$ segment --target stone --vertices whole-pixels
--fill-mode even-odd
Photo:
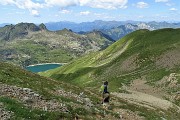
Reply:
[[[27,103],[33,103],[33,100],[31,98],[27,97],[23,97],[23,101]]]

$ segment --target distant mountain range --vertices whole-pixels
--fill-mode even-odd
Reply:
[[[77,33],[81,34],[85,34],[86,32],[90,32],[94,30],[103,32],[105,34],[109,36],[114,40],[118,40],[129,33],[130,33],[136,30],[143,29],[153,30],[165,28],[180,28],[180,22],[175,23],[161,22],[154,22],[156,21],[149,22],[131,21],[108,21],[96,20],[92,22],[87,22],[77,23],[65,21],[57,22],[53,22],[45,23],[46,28],[51,31],[63,30],[64,28],[69,29]],[[1,27],[5,25],[9,23],[4,23],[6,24],[0,24],[0,28]]]
[[[0,60],[3,61],[9,61],[19,65],[26,66],[32,64],[39,63],[52,62],[56,62],[60,63],[64,62],[68,62],[75,58],[91,51],[97,51],[105,48],[114,42],[114,40],[109,37],[101,32],[102,31],[93,31],[82,35],[75,33],[71,30],[65,29],[57,31],[51,31],[47,30],[45,25],[41,24],[38,26],[32,23],[18,23],[20,24],[12,25],[7,25],[1,28],[0,29]]]
[[[76,32],[85,31],[83,32],[91,31],[95,29],[110,29],[114,27],[117,27],[123,25],[130,24],[137,25],[143,23],[149,26],[154,29],[169,28],[176,28],[180,27],[180,22],[178,23],[159,22],[151,21],[153,22],[149,22],[133,21],[109,21],[95,20],[97,21],[90,22],[86,22],[78,23],[70,22],[66,21],[56,22],[45,23],[45,24],[49,30],[55,31],[56,30],[60,30],[65,28],[70,29]]]
[[[105,34],[106,34],[112,38],[112,39],[117,40],[118,40],[128,34],[134,31],[142,29],[154,30],[154,28],[153,28],[147,24],[145,23],[140,23],[135,25],[133,24],[128,23],[128,24],[123,25],[109,29],[103,29],[99,30],[101,31]]]
[[[10,25],[10,23],[2,23],[1,25],[0,23],[0,27],[4,27],[6,25]]]
[[[109,35],[112,39],[117,40],[118,40],[129,33],[130,33],[136,30],[143,29],[153,30],[165,28],[180,28],[180,22],[178,23],[159,22],[151,21],[153,22],[147,22],[129,21],[107,21],[97,20],[93,22],[90,22],[77,23],[69,22],[54,22],[44,24],[46,25],[48,29],[53,31],[56,30],[60,30],[65,28],[70,29],[81,34],[83,34],[90,31],[97,30],[98,30],[104,33],[105,34]]]
[[[59,22],[55,22],[45,23],[45,24],[49,30],[53,31],[58,30],[64,29],[65,28],[70,29],[76,32],[84,31],[85,32],[91,31],[97,29],[109,29],[113,27],[117,27],[117,26],[125,24],[125,22],[115,21],[107,21],[97,20],[93,22],[87,22],[77,23],[65,21]]]

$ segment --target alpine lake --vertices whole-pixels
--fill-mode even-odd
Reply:
[[[42,72],[52,69],[54,69],[61,66],[63,65],[61,64],[56,63],[58,64],[55,63],[51,63],[53,64],[49,63],[48,64],[47,63],[43,64],[31,65],[24,68],[27,70],[35,73]]]

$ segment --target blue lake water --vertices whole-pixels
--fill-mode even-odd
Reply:
[[[61,64],[41,64],[43,65],[39,65],[29,66],[24,69],[26,69],[32,72],[36,72],[34,73],[46,71],[52,69],[62,66]]]

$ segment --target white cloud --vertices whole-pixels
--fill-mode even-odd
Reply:
[[[43,8],[43,4],[37,3],[32,2],[34,1],[28,0],[1,0],[0,3],[0,4],[5,5],[16,5],[18,8],[23,9],[34,9]]]
[[[148,8],[149,5],[147,3],[143,2],[138,2],[136,5],[137,8]]]
[[[172,8],[168,10],[174,11],[178,11],[177,10],[176,8]]]
[[[93,14],[97,17],[101,17],[106,14],[104,13],[95,13]]]
[[[125,8],[127,8],[126,3],[127,5],[128,0],[79,0],[80,6],[88,6],[94,8],[110,9]]]
[[[138,18],[142,18],[141,19],[145,17],[143,16],[138,16]]]
[[[68,7],[71,6],[86,6],[94,8],[111,9],[123,8],[127,8],[126,3],[127,5],[128,0],[44,0],[44,2],[41,1],[43,0],[35,0],[33,3],[33,0],[0,0],[0,4],[6,5],[11,4],[11,5],[15,5],[19,8],[24,9],[36,9],[45,7],[49,7],[58,6],[62,8]]]
[[[79,15],[88,15],[92,12],[88,11],[84,11],[79,13],[81,14]]]
[[[61,10],[60,13],[64,14],[68,14],[72,11],[67,10],[63,9],[65,10]]]
[[[167,6],[173,6],[175,4],[171,3],[166,3]]]
[[[48,6],[58,6],[64,8],[65,7],[74,6],[78,5],[79,1],[77,0],[45,0],[45,4]]]
[[[45,7],[44,6],[44,4],[36,3],[32,2],[34,1],[28,0],[1,0],[0,3],[0,4],[5,5],[14,5],[21,9],[28,9],[30,11],[31,15],[36,16],[36,17],[39,16],[39,13],[37,9]]]
[[[4,5],[13,4],[15,3],[14,0],[0,0],[0,4]]]
[[[23,12],[16,11],[15,13],[18,14],[25,14],[25,11]]]
[[[168,2],[170,0],[155,0],[155,2]]]
[[[114,9],[123,8],[127,8],[127,4],[128,0],[0,0],[0,4],[3,5],[12,5],[17,7],[21,9],[25,9],[29,10],[31,15],[35,16],[39,16],[39,9],[44,8],[50,7],[54,7],[56,6],[61,8],[62,9],[61,13],[70,13],[70,11],[64,9],[64,8],[72,6],[86,6],[94,8],[107,9]],[[87,11],[79,13],[82,15],[87,15],[91,13],[88,11]]]
[[[18,8],[25,9],[34,9],[43,8],[43,4],[37,3],[35,3],[30,0],[17,0],[15,3],[15,4]]]
[[[36,10],[30,10],[32,16],[33,15],[35,17],[39,17],[40,15],[38,11]]]
[[[128,1],[129,0],[45,0],[46,5],[49,6],[57,6],[62,7],[77,6],[86,6],[94,8],[110,9],[124,8],[128,7],[126,5]]]

